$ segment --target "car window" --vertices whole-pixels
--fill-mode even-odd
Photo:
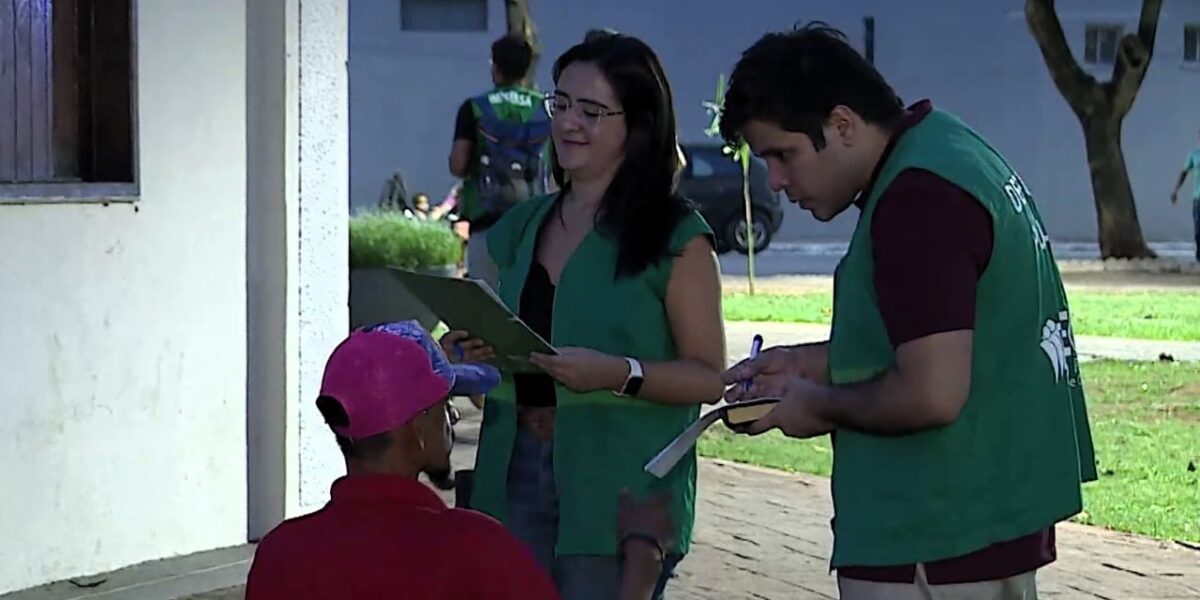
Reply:
[[[713,165],[709,162],[708,158],[697,153],[692,155],[692,176],[695,178],[708,178],[713,176],[715,172]]]
[[[703,162],[707,164],[704,172],[696,169],[694,176],[703,177],[741,178],[741,171],[739,165],[728,155],[723,155],[720,149],[708,148],[693,150],[693,160],[697,163]]]

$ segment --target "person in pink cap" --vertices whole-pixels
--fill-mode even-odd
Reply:
[[[247,600],[304,599],[421,598],[558,599],[559,595],[547,573],[536,562],[531,552],[494,519],[479,512],[447,507],[438,494],[417,480],[419,473],[446,469],[449,463],[450,443],[445,403],[454,389],[481,385],[481,381],[469,381],[477,371],[451,364],[433,339],[419,327],[403,324],[387,328],[353,333],[336,348],[327,361],[317,406],[332,430],[345,460],[347,474],[333,482],[330,503],[315,513],[285,521],[265,536],[257,548],[246,587]],[[664,550],[657,540],[672,529],[665,503],[658,501],[636,504],[623,497],[621,528],[634,532],[632,538],[647,541],[629,546],[622,600],[648,598],[657,579]]]

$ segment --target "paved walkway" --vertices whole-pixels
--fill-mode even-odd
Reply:
[[[696,533],[692,552],[680,566],[677,578],[668,589],[670,600],[730,600],[837,599],[836,581],[828,572],[828,555],[832,540],[829,525],[832,514],[828,480],[822,477],[789,474],[720,461],[701,461]],[[1039,576],[1040,598],[1094,600],[1168,600],[1200,598],[1200,551],[1180,545],[1065,523],[1058,528],[1058,561]],[[452,459],[457,469],[471,465],[478,436],[479,412],[462,402],[464,420],[456,427],[459,441]],[[189,600],[236,600],[242,597],[240,587],[197,596]],[[442,493],[447,502],[453,502],[452,494]]]
[[[714,600],[837,599],[836,581],[828,572],[828,556],[832,541],[829,524],[832,513],[828,479],[813,476],[795,475],[707,459],[701,463],[696,533],[693,551],[680,566],[677,578],[668,589],[671,600]],[[1039,575],[1039,597],[1053,599],[1110,600],[1168,600],[1200,598],[1200,548],[1112,532],[1073,524],[1063,524],[1058,527],[1058,561]],[[1077,341],[1082,356],[1156,361],[1161,352],[1172,354],[1176,360],[1200,361],[1200,344],[1081,337]],[[731,363],[746,355],[750,338],[757,332],[763,334],[768,345],[826,340],[829,327],[818,325],[730,322],[726,328]],[[457,468],[470,468],[478,436],[479,413],[462,401],[463,419],[456,428],[459,442],[452,459]],[[242,598],[241,587],[195,596],[189,600],[233,600]],[[453,502],[452,494],[442,493],[447,502]]]

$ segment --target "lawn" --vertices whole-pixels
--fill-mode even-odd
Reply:
[[[1068,293],[1077,335],[1184,341],[1200,341],[1200,292],[1156,291],[1118,292],[1075,290]],[[817,323],[830,323],[832,302],[831,294],[823,292],[784,295],[731,293],[723,296],[725,319],[733,321],[763,321]]]
[[[1095,361],[1082,364],[1097,457],[1099,481],[1084,485],[1085,512],[1074,519],[1078,522],[1160,538],[1200,542],[1200,365],[1192,363]],[[831,465],[831,452],[827,437],[814,440],[790,440],[775,432],[756,438],[736,436],[719,424],[710,429],[698,443],[701,455],[779,469],[828,476]]]

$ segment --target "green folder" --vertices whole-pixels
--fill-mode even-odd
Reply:
[[[494,349],[495,357],[488,362],[503,371],[511,373],[539,373],[543,371],[528,361],[530,353],[558,354],[552,346],[516,316],[486,284],[479,280],[425,274],[392,267],[389,270],[413,296],[421,302],[452,330],[466,330],[474,338],[482,339]]]

